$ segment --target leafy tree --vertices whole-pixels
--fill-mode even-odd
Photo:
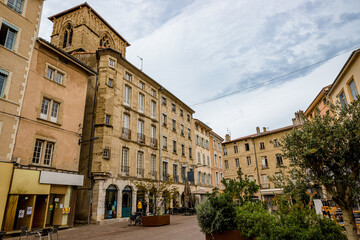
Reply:
[[[360,151],[360,102],[358,100],[343,108],[339,106],[330,105],[330,110],[326,115],[322,116],[318,114],[312,119],[305,122],[301,128],[295,129],[284,138],[283,145],[283,153],[285,157],[294,159],[294,165],[300,168],[304,172],[308,172],[307,176],[314,182],[322,185],[335,203],[342,209],[345,228],[349,239],[352,240],[358,239],[356,226],[352,207],[357,203],[359,195]]]
[[[255,181],[252,181],[248,179],[247,175],[243,176],[244,175],[240,167],[237,172],[237,178],[235,179],[223,179],[222,182],[225,188],[224,188],[223,192],[229,194],[232,198],[233,199],[238,201],[239,205],[241,205],[245,203],[245,202],[252,201],[252,200],[254,196],[259,190],[259,185],[257,185]]]
[[[155,201],[154,208],[154,215],[160,215],[161,213],[161,207],[162,207],[164,203],[168,203],[172,200],[176,200],[178,191],[178,187],[174,186],[174,182],[171,176],[169,174],[166,181],[163,181],[152,179],[133,180],[131,181],[135,186],[144,196],[145,197],[146,195],[151,193],[153,196]]]

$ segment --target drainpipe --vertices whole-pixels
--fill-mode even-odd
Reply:
[[[94,126],[96,105],[97,87],[98,78],[99,70],[99,63],[98,54],[96,51],[96,73],[95,82],[94,95],[93,104],[92,117],[91,124],[90,143],[89,147],[88,166],[88,179],[89,177],[91,182],[90,195],[89,205],[88,216],[88,224],[90,224],[91,218],[91,211],[93,199],[93,192],[94,180],[91,175],[92,159],[92,148],[94,132]]]
[[[255,160],[257,172],[258,181],[260,186],[260,190],[261,190],[261,186],[260,177],[258,165],[257,156],[255,144],[254,137],[251,137],[253,143],[255,158]],[[261,191],[260,194],[261,200],[263,200],[263,196],[261,195]]]
[[[161,86],[158,91],[158,115],[159,131],[159,182],[161,179],[161,148],[160,144],[161,140],[161,98],[160,100],[162,88]]]

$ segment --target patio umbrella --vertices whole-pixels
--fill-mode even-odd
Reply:
[[[185,207],[189,208],[191,204],[190,200],[191,198],[191,190],[190,185],[188,179],[186,179],[185,182],[184,193],[184,197]]]

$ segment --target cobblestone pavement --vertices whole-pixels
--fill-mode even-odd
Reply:
[[[205,240],[205,235],[201,232],[197,222],[196,216],[189,216],[171,215],[171,221],[169,225],[158,227],[127,226],[128,222],[124,222],[102,225],[83,225],[68,229],[59,231],[59,239],[79,240],[86,239],[94,240],[98,239],[105,240],[112,240],[116,239],[127,240],[139,240],[143,239],[148,240]],[[5,240],[12,240],[19,239],[19,237],[13,237]]]

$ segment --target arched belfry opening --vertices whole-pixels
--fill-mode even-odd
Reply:
[[[108,48],[111,47],[110,40],[109,36],[106,34],[100,39],[100,47],[104,47]]]
[[[73,28],[71,24],[69,23],[68,23],[65,28],[64,32],[63,43],[63,48],[65,48],[72,45],[73,33]]]

